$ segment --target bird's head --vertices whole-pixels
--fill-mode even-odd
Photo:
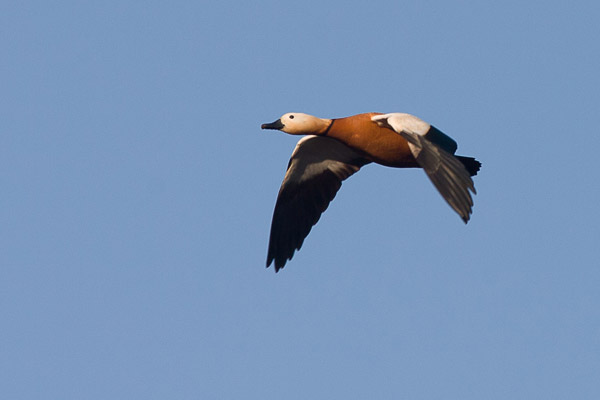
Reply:
[[[310,115],[302,113],[295,113],[286,113],[277,120],[271,123],[266,123],[261,125],[261,129],[266,129],[279,130],[289,134],[298,135],[306,135],[308,134],[317,135],[324,132],[330,124],[332,120],[323,119]]]

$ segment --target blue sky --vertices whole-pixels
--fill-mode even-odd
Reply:
[[[598,147],[600,5],[594,1],[416,2],[259,2],[30,2],[0,4],[0,169],[0,391],[6,399],[321,398],[503,399],[558,398],[596,399],[600,397],[600,239]],[[329,118],[373,111],[414,113],[458,140],[460,153],[481,159],[473,218],[466,227],[444,202],[421,171],[368,166],[347,181],[293,260],[278,274],[264,268],[271,215],[287,161],[298,138],[259,128],[291,110]]]

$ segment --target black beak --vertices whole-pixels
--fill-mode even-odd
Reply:
[[[281,130],[284,126],[284,125],[281,121],[281,119],[279,119],[271,123],[262,124],[261,126],[261,130],[262,129]]]

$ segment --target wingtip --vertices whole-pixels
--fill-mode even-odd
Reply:
[[[285,266],[279,266],[275,260],[275,263],[273,258],[269,259],[267,259],[266,266],[267,270],[271,265],[273,262],[274,268],[275,273],[276,273]]]

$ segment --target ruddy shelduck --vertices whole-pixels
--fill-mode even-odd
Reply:
[[[466,224],[470,219],[473,203],[470,191],[476,193],[471,176],[476,175],[481,166],[480,162],[471,157],[456,156],[457,143],[432,125],[412,115],[403,113],[366,113],[338,119],[324,119],[301,113],[287,113],[274,122],[261,125],[262,129],[279,130],[292,135],[308,135],[298,142],[291,156],[277,199],[272,220],[267,260],[267,268],[274,261],[276,272],[291,260],[295,251],[300,249],[304,240],[341,187],[341,182],[358,171],[361,167],[372,162],[390,167],[401,168],[422,168],[445,200],[459,215]]]

